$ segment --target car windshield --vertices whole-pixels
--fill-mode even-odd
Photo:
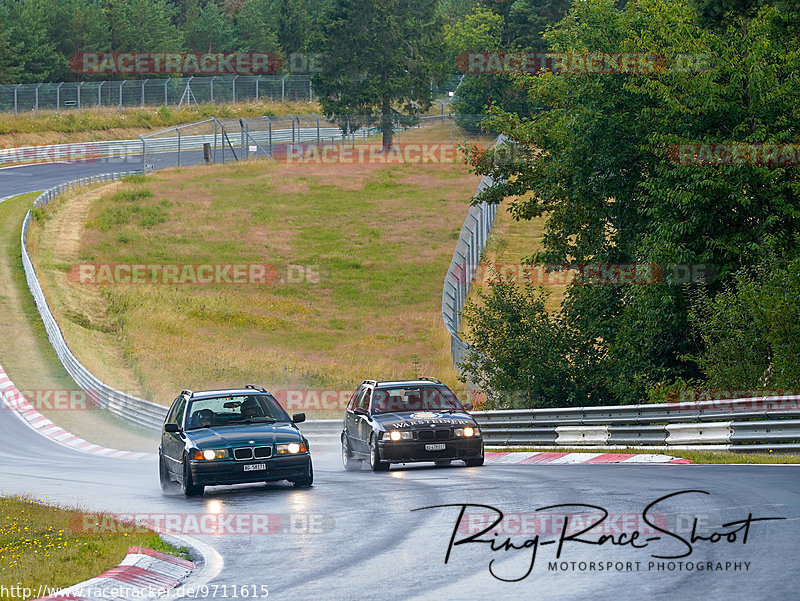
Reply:
[[[187,429],[222,426],[233,424],[250,423],[266,423],[291,420],[273,396],[267,394],[255,394],[251,395],[235,395],[191,400],[187,412]]]
[[[445,386],[418,386],[404,386],[376,389],[373,396],[372,405],[373,413],[380,413],[404,411],[462,411],[463,407],[452,392]]]

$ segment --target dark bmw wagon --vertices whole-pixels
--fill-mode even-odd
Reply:
[[[448,387],[435,378],[422,378],[417,380],[385,381],[365,380],[354,393],[346,408],[341,438],[343,463],[346,470],[360,469],[362,461],[368,461],[373,472],[387,470],[392,463],[434,462],[438,465],[448,465],[454,460],[461,460],[468,466],[478,466],[484,464],[484,446],[480,428],[467,411],[472,408],[469,403],[464,407]]]
[[[299,487],[311,486],[313,482],[313,469],[308,442],[295,424],[305,420],[305,414],[297,413],[291,419],[274,397],[260,386],[249,385],[244,388],[195,392],[184,390],[172,404],[164,424],[159,452],[159,472],[162,489],[166,489],[172,480],[179,482],[186,496],[202,495],[205,486],[286,480]]]

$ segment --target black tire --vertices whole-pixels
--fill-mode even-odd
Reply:
[[[307,488],[313,486],[313,465],[309,459],[308,477],[301,479],[293,481],[293,485],[298,488]]]
[[[362,460],[357,459],[352,456],[352,452],[346,435],[342,435],[342,462],[346,471],[357,471],[361,469],[362,465]]]
[[[204,490],[204,485],[198,485],[194,484],[192,477],[188,459],[189,458],[184,457],[183,467],[182,488],[183,492],[186,497],[199,496],[203,494]]]
[[[160,451],[159,452],[159,479],[162,492],[166,492],[170,488],[172,480],[168,471],[166,467],[165,461]]]
[[[484,463],[484,458],[482,455],[481,457],[472,459],[466,459],[464,460],[466,467],[473,467],[482,466]]]
[[[381,461],[377,441],[374,435],[370,438],[370,467],[373,472],[388,471],[390,467],[390,462]]]

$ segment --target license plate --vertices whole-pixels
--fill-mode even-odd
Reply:
[[[266,465],[265,463],[261,463],[259,464],[248,464],[244,465],[244,471],[246,472],[251,471],[266,470]]]
[[[435,444],[426,444],[424,448],[428,451],[441,451],[446,449],[446,444],[442,443],[439,443]]]

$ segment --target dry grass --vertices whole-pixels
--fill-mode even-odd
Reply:
[[[4,148],[106,140],[135,139],[138,135],[170,126],[183,124],[211,117],[230,118],[285,115],[290,114],[308,114],[320,111],[319,104],[304,101],[290,102],[256,101],[234,105],[224,104],[203,104],[180,107],[162,107],[124,108],[120,113],[116,108],[100,109],[85,109],[80,111],[64,110],[60,114],[53,111],[40,111],[38,118],[33,114],[21,115],[15,118],[12,113],[0,113],[0,148]]]
[[[109,383],[120,387],[135,381],[148,398],[167,404],[181,388],[199,389],[259,382],[272,389],[353,389],[364,377],[410,377],[418,373],[438,376],[455,388],[458,384],[441,318],[441,286],[467,206],[478,182],[461,164],[429,165],[303,165],[252,162],[159,172],[143,182],[125,183],[60,203],[48,211],[50,218],[33,230],[37,267],[47,282],[49,295],[57,299],[57,317],[77,357],[107,374]],[[63,276],[67,266],[75,262],[182,264],[217,263],[269,263],[285,273],[288,265],[298,265],[319,274],[319,280],[269,285],[116,285],[89,290]],[[53,241],[60,231],[71,232],[82,223],[79,247]],[[405,135],[434,136],[433,132],[421,128]],[[140,189],[148,189],[153,195],[129,200]],[[141,215],[157,215],[151,222],[140,221]]]

